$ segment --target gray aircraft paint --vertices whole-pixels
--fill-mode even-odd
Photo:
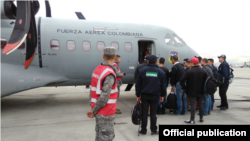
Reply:
[[[130,84],[135,82],[134,77],[134,72],[138,64],[138,41],[150,41],[154,42],[155,48],[153,52],[159,57],[165,57],[165,67],[171,69],[172,64],[168,61],[170,51],[178,51],[181,63],[184,58],[190,58],[198,54],[188,46],[176,47],[166,45],[165,39],[166,33],[175,34],[173,31],[165,27],[143,24],[119,23],[82,20],[74,20],[64,19],[48,18],[42,17],[40,28],[41,38],[42,68],[39,67],[38,49],[36,50],[36,54],[30,66],[27,70],[24,69],[25,55],[26,49],[19,49],[8,55],[1,55],[1,73],[2,79],[1,88],[1,97],[3,97],[20,91],[45,86],[63,86],[86,85],[90,85],[92,72],[99,64],[103,62],[102,56],[103,52],[97,50],[97,41],[103,41],[106,46],[111,46],[111,42],[116,42],[120,45],[117,54],[121,55],[120,69],[127,74],[122,80],[124,84]],[[15,25],[10,22],[15,22],[15,20],[1,19],[1,38],[8,40]],[[60,45],[59,50],[52,50],[50,46],[50,40],[58,40]],[[72,51],[67,50],[67,41],[70,40],[75,41],[76,49]],[[84,51],[82,47],[82,41],[89,41],[91,45],[90,51]],[[126,42],[130,42],[132,45],[132,52],[126,52],[124,46]],[[38,17],[36,17],[36,23],[38,29]],[[97,30],[95,34],[93,34],[93,30]],[[97,29],[100,31],[98,35]]]

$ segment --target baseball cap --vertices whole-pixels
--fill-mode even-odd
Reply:
[[[105,47],[104,50],[103,48],[104,54],[109,55],[115,55],[115,48],[113,47],[107,46],[109,47]]]
[[[155,61],[159,58],[158,57],[154,55],[150,55],[148,59],[150,62],[150,60]]]
[[[199,63],[199,59],[196,57],[191,57],[193,58],[189,61],[194,64],[198,64]]]
[[[185,59],[183,60],[189,63],[190,63],[190,62],[189,58],[185,58],[187,59]]]
[[[202,57],[198,56],[193,56],[199,59],[199,63],[202,59]]]
[[[218,56],[218,58],[222,58],[221,57],[225,59],[226,59],[226,55],[220,55],[222,56]]]

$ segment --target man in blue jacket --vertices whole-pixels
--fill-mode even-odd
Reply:
[[[148,65],[140,70],[137,76],[136,83],[136,91],[137,101],[140,101],[142,104],[142,124],[140,134],[145,135],[147,131],[146,126],[147,128],[148,113],[148,109],[150,105],[150,123],[151,135],[158,135],[159,133],[157,130],[156,122],[157,120],[156,114],[159,100],[160,97],[160,102],[163,102],[164,97],[166,94],[166,79],[165,72],[158,67],[157,62],[157,57],[154,55],[150,55],[148,61]]]
[[[220,108],[220,110],[224,110],[228,109],[228,105],[226,92],[227,92],[229,84],[230,74],[230,69],[229,65],[226,61],[226,56],[224,55],[220,55],[222,56],[218,56],[219,60],[220,64],[221,63],[218,69],[218,73],[222,76],[224,77],[224,82],[223,84],[219,86],[219,94],[221,98],[221,105],[216,107]]]

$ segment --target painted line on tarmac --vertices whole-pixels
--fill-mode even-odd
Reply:
[[[250,80],[250,78],[239,77],[235,77],[232,79],[243,79]]]
[[[227,99],[227,101],[239,101],[246,102],[250,102],[250,100],[239,100],[231,99]],[[216,100],[222,100],[220,99],[213,99]]]
[[[250,89],[250,88],[248,88],[250,85],[248,86],[244,87],[246,86],[241,87],[243,86],[235,86],[229,89],[235,88],[248,89]]]

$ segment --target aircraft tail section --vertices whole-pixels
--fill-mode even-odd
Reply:
[[[28,70],[24,70],[22,65],[18,65],[2,63],[1,73],[2,79],[3,80],[1,84],[1,97],[7,96],[18,92],[30,89],[41,87],[51,83],[59,83],[67,81],[69,79],[61,75],[57,74],[50,70],[46,68],[41,69],[39,66],[30,66]]]
[[[243,66],[247,66],[246,61]]]

